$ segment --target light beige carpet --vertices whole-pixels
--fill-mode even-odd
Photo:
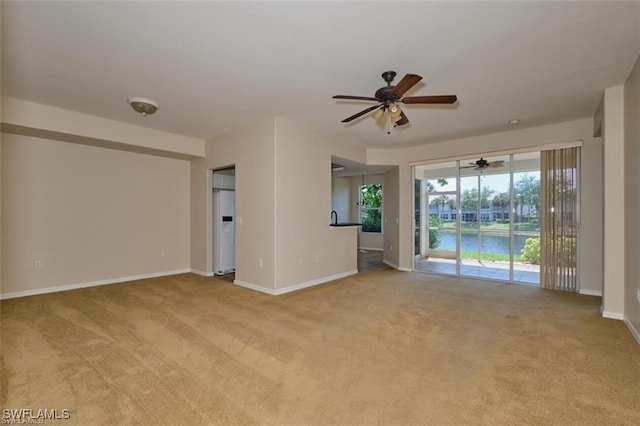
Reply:
[[[532,287],[394,271],[366,272],[325,285],[277,297],[260,294],[215,278],[205,278],[189,274],[2,301],[1,408],[68,409],[72,418],[55,422],[65,424],[444,424],[577,424],[640,424],[640,348],[622,322],[602,318],[599,313],[600,298],[547,291]]]

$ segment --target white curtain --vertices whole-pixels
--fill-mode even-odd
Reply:
[[[541,151],[541,212],[540,269],[541,277],[540,284],[542,288],[575,292],[579,291],[577,279],[577,247],[578,225],[578,165],[579,147],[545,151]]]

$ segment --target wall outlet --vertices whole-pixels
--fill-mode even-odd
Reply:
[[[315,260],[315,262],[320,262],[320,256],[318,255],[316,255]]]
[[[166,256],[166,252],[163,248],[160,252],[161,257],[165,257]]]
[[[638,288],[637,291],[636,297],[638,302],[640,303],[640,288]]]
[[[263,267],[263,260],[262,258],[258,258],[258,265],[259,267]]]
[[[299,261],[298,262],[301,267],[304,263],[304,259],[303,258],[299,258]]]
[[[42,267],[42,261],[38,260],[37,259],[34,263],[35,270],[36,269],[41,269]]]

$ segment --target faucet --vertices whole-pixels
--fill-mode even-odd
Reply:
[[[338,223],[338,216],[336,211],[334,209],[331,213],[331,217],[332,223],[337,225]],[[333,221],[334,217],[335,214],[335,221]]]

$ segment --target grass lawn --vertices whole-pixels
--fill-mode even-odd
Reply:
[[[508,254],[502,254],[483,252],[480,260],[487,261],[503,261],[508,262],[510,259]],[[477,251],[461,251],[460,255],[462,259],[477,259]],[[519,255],[514,255],[514,261],[519,262],[523,262],[522,255],[518,254]]]

